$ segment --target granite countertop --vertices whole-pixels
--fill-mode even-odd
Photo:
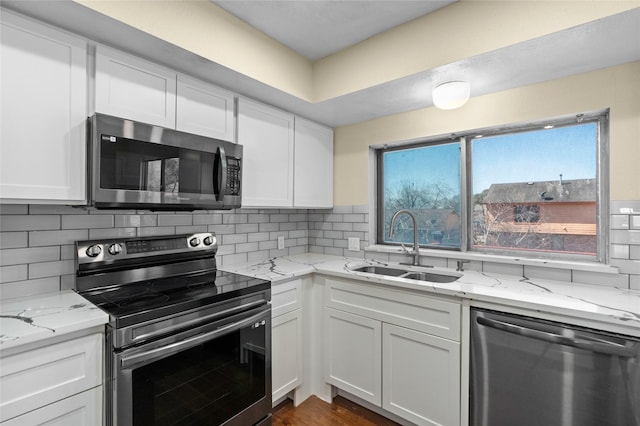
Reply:
[[[432,283],[393,277],[375,275],[352,271],[351,268],[366,265],[392,265],[394,264],[371,260],[356,259],[309,253],[276,258],[250,265],[220,268],[228,271],[276,282],[315,273],[362,280],[382,285],[391,285],[406,289],[424,291],[429,293],[515,307],[571,317],[581,320],[591,320],[609,324],[624,329],[625,333],[640,337],[640,292],[631,290],[591,285],[586,285],[563,282],[469,271],[464,271],[459,279],[451,283]],[[428,272],[452,273],[452,269],[436,268],[428,268]]]
[[[106,324],[109,319],[108,315],[76,293],[70,290],[20,298],[8,299],[0,302],[0,351],[14,348],[21,345],[63,335]]]

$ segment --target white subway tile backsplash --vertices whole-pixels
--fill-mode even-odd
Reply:
[[[621,273],[627,274],[631,274],[640,275],[640,260],[631,260],[615,259],[611,259],[611,265],[617,267]]]
[[[62,205],[29,205],[29,210],[28,211],[29,215],[60,215],[64,214],[71,215],[75,214],[78,215],[85,215],[89,213],[86,207],[77,207]]]
[[[0,298],[5,299],[18,297],[29,296],[58,291],[60,290],[60,277],[48,277],[39,279],[12,282],[3,284],[0,284]]]
[[[142,237],[152,236],[165,235],[172,235],[176,234],[175,227],[145,227],[137,229],[137,236]]]
[[[4,266],[0,267],[0,283],[4,283],[9,282],[26,280],[28,277],[28,265],[22,264],[23,265],[18,265]]]
[[[612,230],[611,232],[610,239],[611,243],[616,244],[629,244],[640,245],[640,230]]]
[[[70,274],[74,273],[75,269],[75,265],[73,260],[67,260],[63,261],[46,262],[36,263],[32,263],[28,265],[28,279],[34,279],[48,277],[52,277]]]
[[[0,232],[0,249],[17,248],[22,248],[28,246],[28,232],[24,231],[22,232]]]
[[[259,224],[252,224],[246,223],[244,224],[237,224],[235,228],[235,232],[238,233],[255,233],[259,232]]]
[[[89,239],[121,238],[126,238],[135,237],[137,234],[137,230],[143,228],[99,228],[95,229],[89,229]]]
[[[178,234],[199,233],[202,232],[207,232],[208,230],[208,226],[206,225],[187,225],[185,226],[176,226],[175,229],[175,233]]]
[[[632,290],[640,291],[640,275],[630,275],[629,280],[629,288]]]
[[[248,253],[256,251],[260,250],[259,249],[259,243],[257,242],[251,242],[253,243],[249,243],[235,244],[235,252],[238,253]]]
[[[629,276],[625,274],[607,274],[574,270],[572,274],[572,281],[576,283],[605,286],[629,289]]]
[[[83,229],[79,230],[67,230],[45,231],[33,231],[29,232],[29,246],[33,247],[42,246],[62,245],[73,244],[75,241],[88,239],[89,233],[88,229]]]
[[[94,215],[65,215],[59,216],[62,220],[62,229],[86,229],[109,228],[114,228],[114,215],[96,214]],[[33,216],[35,219],[43,216]]]
[[[499,274],[519,276],[523,276],[524,272],[524,269],[522,265],[512,264],[508,264],[492,262],[483,262],[483,272]]]
[[[8,293],[14,297],[27,293],[53,291],[62,288],[72,288],[74,284],[74,241],[82,239],[145,236],[211,231],[217,234],[219,243],[218,258],[219,265],[229,265],[264,261],[271,257],[309,252],[388,261],[406,262],[410,259],[406,255],[364,251],[370,244],[369,205],[339,206],[332,209],[301,210],[279,209],[241,209],[230,211],[167,212],[104,210],[58,206],[21,205],[13,206],[0,205],[0,250],[0,278],[4,299]],[[464,265],[465,270],[483,270],[498,273],[548,279],[633,288],[640,288],[640,273],[637,268],[640,260],[640,202],[612,202],[610,257],[622,274],[595,274],[547,268],[475,261]],[[455,269],[457,259],[423,257],[420,262]],[[360,251],[348,251],[348,237],[360,238]],[[277,250],[277,236],[285,237],[285,249]]]
[[[0,204],[0,215],[23,215],[28,214],[28,205],[12,204]]]
[[[249,240],[247,234],[228,234],[222,236],[222,244],[227,245],[234,244],[245,243]]]
[[[36,216],[24,215],[4,215],[0,217],[0,232],[11,231],[22,231],[45,230],[51,230],[60,229],[61,225],[60,216],[54,215],[40,215]]]
[[[151,226],[153,227],[158,226],[158,216],[153,214],[147,215],[114,215],[114,227],[146,227]]]
[[[218,214],[201,214],[193,216],[193,225],[214,225],[222,224],[222,215]]]
[[[279,223],[260,223],[259,226],[259,232],[270,232],[279,231]]]
[[[565,269],[557,269],[534,266],[524,265],[524,277],[532,279],[536,278],[539,279],[570,282],[572,273],[571,270]]]
[[[23,248],[2,250],[0,257],[0,266],[26,264],[59,260],[60,258],[60,246],[49,246],[47,247]]]
[[[629,229],[630,222],[629,217],[628,215],[611,215],[611,219],[610,224],[611,229],[620,229],[624,230]]]
[[[158,215],[158,226],[168,226],[193,225],[193,216],[188,214],[177,214],[173,215]]]
[[[611,244],[610,247],[610,256],[611,258],[622,259],[629,259],[630,247],[629,245],[615,244]]]

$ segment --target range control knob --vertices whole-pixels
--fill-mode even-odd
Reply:
[[[191,247],[197,247],[200,243],[200,239],[198,237],[194,237],[189,240],[189,243]]]
[[[101,254],[102,250],[101,246],[97,244],[89,246],[86,250],[86,254],[87,256],[92,258],[96,257]]]
[[[203,241],[203,243],[207,246],[209,246],[213,244],[214,242],[214,240],[213,236],[209,235],[210,236],[205,237]]]
[[[109,254],[114,255],[115,255],[119,254],[122,250],[122,245],[119,243],[113,243],[115,244],[111,244],[108,249]]]

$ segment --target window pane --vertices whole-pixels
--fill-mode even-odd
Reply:
[[[394,213],[402,209],[410,210],[416,217],[418,224],[418,237],[420,245],[434,245],[459,248],[461,231],[460,210],[460,143],[453,143],[382,152],[383,171],[382,182],[383,193],[382,198],[383,207],[382,224],[378,224],[383,231],[382,241],[387,243],[391,242],[413,244],[413,223],[410,217],[404,213],[396,220],[394,237],[389,239],[390,221]]]
[[[471,143],[472,157],[472,221],[472,248],[485,248],[578,254],[595,256],[597,251],[596,173],[598,129],[597,122],[577,125],[474,139]]]

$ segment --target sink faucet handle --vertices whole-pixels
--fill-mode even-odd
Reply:
[[[405,245],[401,243],[400,245],[403,250],[406,254],[411,254],[411,252],[407,249]]]

